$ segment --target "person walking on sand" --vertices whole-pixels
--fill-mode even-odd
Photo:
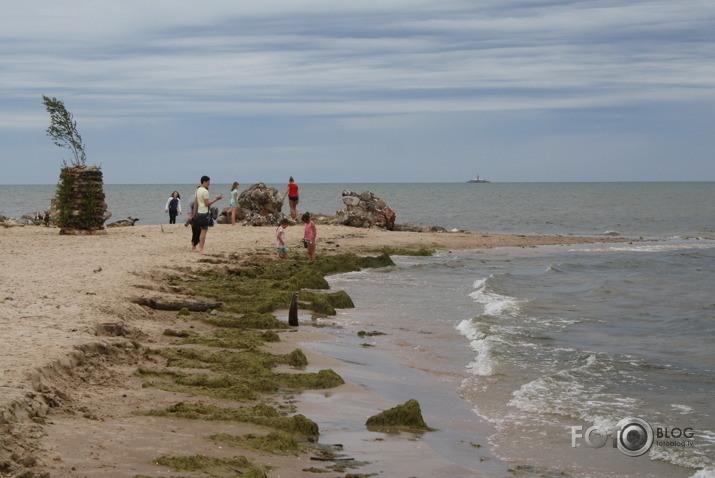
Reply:
[[[198,206],[196,200],[196,190],[190,200],[188,206],[189,207],[187,215],[188,219],[184,226],[191,226],[192,233],[192,237],[191,241],[192,245],[192,251],[196,251],[196,249],[199,243],[201,230],[198,223],[198,212],[197,214]]]
[[[231,193],[230,191],[231,197],[230,201],[231,213],[231,225],[234,226],[236,225],[236,218],[238,211],[239,207],[238,200],[238,192],[239,184],[238,182],[234,182],[231,188]]]
[[[203,253],[204,251],[206,237],[209,226],[209,222],[211,218],[211,212],[210,208],[212,204],[222,199],[221,195],[217,196],[214,200],[209,200],[209,193],[208,189],[210,185],[210,178],[207,176],[201,176],[201,185],[196,192],[196,207],[198,224],[201,229],[198,246],[196,250]]]
[[[285,240],[285,228],[288,228],[289,222],[286,218],[282,218],[280,222],[279,226],[276,231],[276,249],[278,256],[282,259],[288,259],[287,251],[288,251]]]
[[[289,200],[290,214],[291,218],[296,222],[298,218],[297,206],[299,201],[298,185],[294,183],[294,178],[291,176],[289,179],[289,183],[287,186],[286,192],[284,194],[284,198],[287,196]]]
[[[305,212],[302,216],[302,220],[305,224],[304,236],[303,240],[308,252],[308,259],[313,262],[316,258],[317,228],[309,213]]]
[[[178,191],[173,191],[165,206],[165,210],[169,215],[169,224],[176,224],[176,216],[181,214],[181,207],[180,196]]]

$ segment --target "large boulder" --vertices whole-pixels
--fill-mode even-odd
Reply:
[[[342,194],[343,209],[336,212],[333,222],[354,227],[363,227],[368,228],[375,226],[390,230],[394,229],[396,215],[394,211],[382,200],[369,191],[358,194],[348,190],[344,190]]]
[[[277,189],[276,188],[268,187],[263,183],[256,183],[240,193],[238,200],[239,208],[237,212],[237,220],[246,225],[260,226],[267,225],[278,225],[280,221],[284,216],[281,212],[283,201]],[[224,209],[217,221],[220,223],[230,223],[231,207]]]

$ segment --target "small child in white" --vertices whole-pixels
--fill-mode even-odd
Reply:
[[[287,251],[288,252],[285,240],[285,229],[289,224],[288,220],[284,218],[280,222],[280,224],[276,231],[276,250],[280,258],[284,259],[288,259]]]

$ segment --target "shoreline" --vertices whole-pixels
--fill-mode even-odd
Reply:
[[[189,252],[190,231],[181,224],[113,228],[105,236],[59,236],[57,228],[31,227],[0,228],[0,239],[4,252],[0,300],[4,311],[0,320],[4,333],[0,339],[0,359],[4,365],[0,390],[0,426],[11,428],[16,439],[5,439],[8,456],[0,455],[0,467],[26,466],[33,471],[51,469],[55,478],[69,468],[76,474],[86,458],[81,452],[82,430],[94,430],[95,437],[85,450],[101,465],[89,476],[116,476],[118,464],[126,463],[127,456],[107,451],[120,442],[131,448],[132,442],[122,442],[122,436],[131,437],[130,429],[136,424],[121,414],[144,402],[160,400],[158,391],[140,388],[140,379],[131,377],[136,365],[111,360],[96,348],[120,349],[128,347],[126,338],[111,336],[106,324],[120,324],[130,338],[141,343],[162,343],[162,332],[178,319],[174,315],[152,311],[134,303],[134,298],[155,296],[170,300],[182,298],[181,293],[167,285],[166,278],[177,270],[206,270],[227,256],[273,252],[273,228],[217,226],[208,231],[207,255]],[[471,233],[423,233],[357,229],[344,226],[320,226],[318,254],[346,252],[367,253],[378,251],[383,247],[404,248],[472,249],[605,242],[629,242],[626,238],[602,237],[499,235]],[[291,333],[289,343],[308,344],[315,338],[330,340],[316,331],[299,329],[299,334]],[[269,457],[292,471],[305,464],[303,458]],[[299,251],[300,228],[288,228],[287,235],[291,252]],[[354,398],[362,397],[358,390],[345,386],[334,394]],[[183,429],[188,435],[195,434],[196,422],[182,427],[173,422],[166,428]],[[309,368],[330,359],[310,352]],[[107,378],[90,364],[96,360],[108,367]],[[156,437],[166,437],[168,432],[154,419]],[[118,427],[110,438],[102,428]],[[116,404],[116,410],[108,410],[103,401]],[[61,440],[70,444],[73,450],[62,449]],[[116,392],[127,404],[106,393]],[[288,475],[277,472],[277,476],[303,476],[292,472]],[[145,445],[154,456],[157,447]],[[148,465],[148,457],[145,473],[158,468]],[[99,469],[108,470],[106,475],[96,474]],[[77,455],[74,465],[68,454]]]

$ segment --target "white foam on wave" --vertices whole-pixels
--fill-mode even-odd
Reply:
[[[474,282],[473,287],[475,290],[469,295],[474,301],[483,305],[484,309],[484,314],[489,315],[499,315],[513,313],[519,310],[519,301],[511,297],[486,291],[486,283],[488,279],[479,279]]]
[[[688,414],[693,412],[695,410],[691,407],[686,405],[680,404],[672,404],[670,405],[677,413],[682,414]]]
[[[691,448],[660,446],[654,445],[649,452],[650,459],[656,461],[663,461],[678,466],[694,469],[701,469],[691,476],[691,478],[715,478],[715,471],[712,460],[708,457],[701,454],[691,454],[694,450]]]
[[[476,354],[474,361],[467,365],[467,369],[471,374],[481,376],[489,376],[494,374],[494,364],[492,356],[492,346],[490,338],[484,333],[477,330],[474,326],[472,320],[462,320],[455,328],[470,341],[470,347]]]
[[[715,248],[715,241],[705,240],[699,240],[696,242],[676,241],[672,242],[647,242],[625,243],[617,245],[605,245],[586,247],[581,247],[571,248],[569,252],[618,252],[663,252],[681,250],[699,250]]]
[[[709,468],[707,469],[703,469],[698,471],[689,478],[715,478],[715,468]]]
[[[618,417],[632,409],[638,403],[635,399],[608,392],[596,385],[582,382],[584,377],[598,375],[597,370],[600,366],[597,355],[591,354],[578,366],[549,375],[545,375],[523,385],[512,393],[512,397],[507,405],[523,411],[539,415],[556,414],[589,422],[602,427],[612,426],[618,421]]]

